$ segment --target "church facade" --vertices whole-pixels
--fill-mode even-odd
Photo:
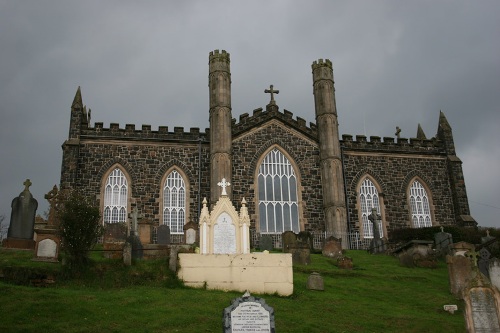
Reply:
[[[373,206],[381,216],[378,229],[382,237],[390,237],[390,231],[399,228],[415,228],[439,225],[476,225],[470,214],[466,190],[460,159],[456,155],[451,127],[443,113],[439,115],[437,134],[428,140],[419,125],[415,138],[349,136],[339,137],[332,63],[328,60],[317,60],[312,65],[313,87],[316,121],[310,124],[286,110],[281,112],[274,99],[275,90],[270,86],[271,101],[265,108],[240,115],[238,121],[232,117],[230,53],[217,50],[209,53],[209,112],[210,128],[203,130],[161,126],[154,131],[149,124],[138,128],[129,123],[123,128],[113,122],[108,129],[97,121],[92,127],[79,87],[72,103],[68,138],[64,143],[60,187],[64,189],[75,189],[96,200],[101,208],[104,223],[126,222],[131,211],[135,208],[154,225],[168,225],[172,234],[182,234],[185,223],[198,221],[203,198],[207,197],[210,207],[216,203],[222,193],[218,183],[224,179],[232,185],[224,189],[236,207],[244,198],[247,203],[253,233],[278,235],[287,230],[317,232],[345,239],[349,235],[368,240],[373,238],[373,228],[368,218]]]

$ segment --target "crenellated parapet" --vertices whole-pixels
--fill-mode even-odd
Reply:
[[[264,110],[261,108],[253,110],[252,116],[247,113],[241,114],[238,122],[233,117],[232,132],[233,137],[236,137],[240,134],[271,120],[275,119],[280,121],[285,125],[298,131],[316,141],[317,139],[317,128],[315,123],[310,122],[308,127],[306,121],[306,120],[298,116],[294,120],[293,113],[285,109],[282,113],[278,109],[268,110]]]
[[[132,124],[126,124],[124,128],[117,123],[111,123],[109,127],[104,127],[102,122],[96,122],[94,127],[83,130],[80,137],[83,139],[95,138],[104,139],[108,138],[126,140],[147,140],[170,141],[199,141],[200,139],[203,141],[208,141],[209,137],[209,129],[205,129],[205,132],[201,132],[199,128],[195,127],[190,128],[189,131],[185,131],[184,127],[174,127],[173,131],[169,131],[169,126],[159,126],[157,130],[152,130],[150,125],[142,125],[141,129],[136,129],[136,125]]]
[[[383,137],[375,136],[370,136],[368,140],[365,135],[356,135],[354,140],[352,135],[344,134],[342,136],[341,144],[344,149],[353,150],[364,150],[384,152],[418,153],[439,154],[445,153],[445,148],[442,142],[435,138],[430,139],[406,138]]]

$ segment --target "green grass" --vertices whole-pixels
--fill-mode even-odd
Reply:
[[[233,298],[240,297],[241,293],[182,288],[168,271],[166,260],[140,261],[131,267],[124,267],[120,262],[96,258],[91,269],[77,280],[59,280],[54,287],[40,288],[21,286],[0,282],[0,332],[220,332],[222,328],[222,314]],[[265,298],[267,304],[275,309],[276,332],[466,332],[462,304],[449,293],[446,263],[440,262],[437,269],[407,268],[399,266],[398,260],[388,256],[372,256],[363,251],[349,251],[348,255],[353,258],[354,270],[340,270],[334,265],[333,261],[320,255],[312,255],[312,265],[294,267],[294,294],[288,298],[271,295],[253,295]],[[314,270],[324,277],[325,291],[310,291],[305,288],[307,277]],[[16,263],[29,266],[35,264],[23,262],[28,258],[5,259],[6,254],[0,250],[0,269]],[[458,304],[459,310],[453,316],[443,310],[443,304]],[[59,269],[59,265],[43,263],[50,269]]]

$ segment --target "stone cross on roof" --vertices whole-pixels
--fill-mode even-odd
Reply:
[[[221,187],[222,187],[222,194],[220,195],[224,196],[227,196],[226,187],[230,186],[231,185],[228,181],[227,183],[225,178],[222,178],[222,181],[216,184]]]
[[[22,184],[25,185],[25,191],[29,191],[29,188],[32,184],[30,180],[31,179],[26,179],[26,181]]]
[[[269,104],[276,104],[274,98],[274,94],[278,94],[279,92],[279,90],[275,90],[273,89],[273,85],[270,85],[270,89],[265,89],[264,93],[270,93],[271,95],[271,100]]]

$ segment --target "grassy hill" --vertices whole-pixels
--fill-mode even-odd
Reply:
[[[31,262],[31,253],[15,252],[0,249],[0,269],[4,277],[0,279],[0,332],[222,332],[222,310],[229,305],[232,299],[240,297],[241,293],[184,288],[168,270],[168,264],[165,260],[151,261],[140,261],[130,267],[125,267],[118,261],[96,259],[90,270],[76,279],[65,279],[59,264]],[[294,267],[294,294],[288,298],[271,295],[255,295],[263,298],[275,311],[276,329],[278,333],[295,332],[465,332],[463,303],[454,299],[449,290],[446,263],[440,262],[437,269],[413,268],[400,267],[397,259],[389,256],[371,255],[363,251],[348,251],[347,255],[353,258],[354,270],[343,270],[338,268],[331,259],[312,254],[312,265]],[[46,288],[12,284],[5,281],[17,274],[19,281],[29,285],[28,274],[48,272],[56,277],[57,282]],[[311,272],[318,272],[324,277],[325,291],[310,291],[305,288],[307,277]],[[443,310],[444,304],[458,304],[459,310],[452,315]]]

